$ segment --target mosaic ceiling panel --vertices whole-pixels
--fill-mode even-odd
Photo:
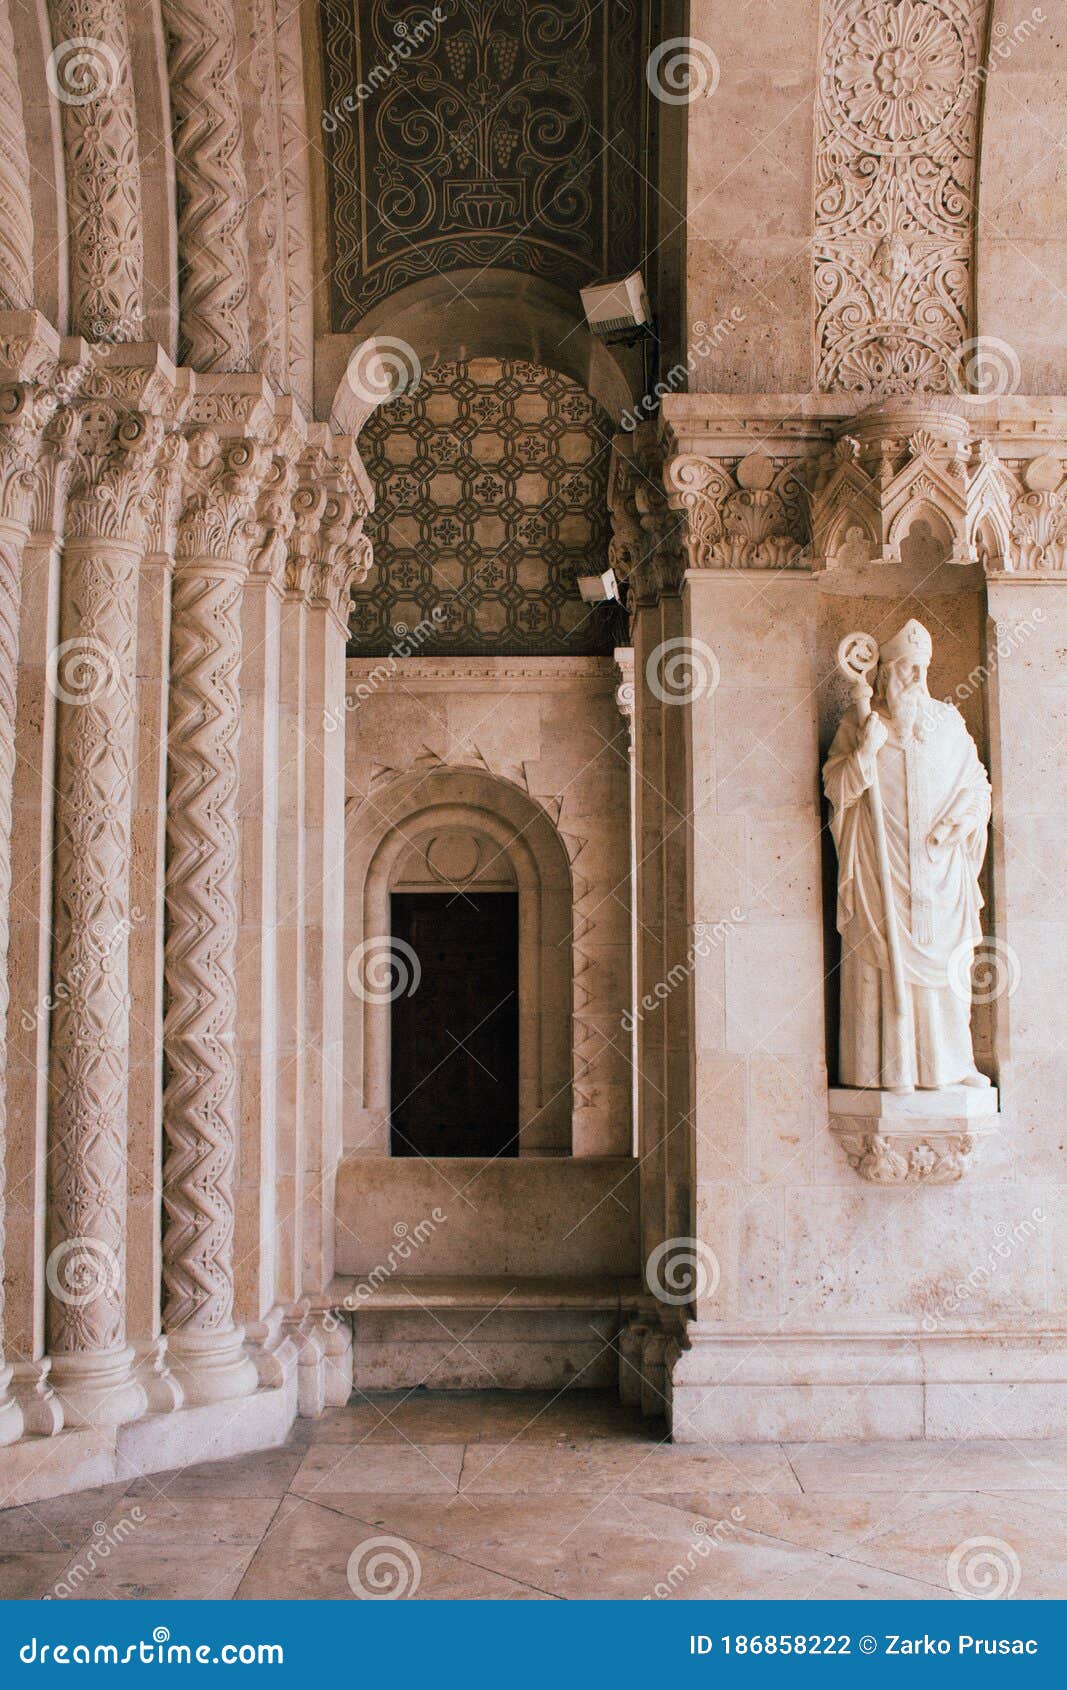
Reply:
[[[321,0],[325,146],[329,208],[331,318],[336,333],[352,330],[369,308],[412,281],[464,267],[503,267],[574,288],[598,275],[630,269],[641,261],[646,185],[636,166],[643,160],[648,91],[643,69],[649,8],[636,0],[441,0],[434,7],[405,0]]]
[[[522,362],[481,359],[441,365],[425,373],[418,387],[375,412],[360,435],[360,450],[375,485],[377,505],[369,525],[376,565],[353,597],[349,654],[385,655],[421,624],[419,652],[445,655],[584,655],[609,653],[620,638],[617,609],[582,603],[574,576],[606,570],[609,536],[607,484],[612,421],[581,387],[563,375]]]

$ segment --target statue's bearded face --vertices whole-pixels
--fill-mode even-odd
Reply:
[[[911,657],[900,657],[883,666],[881,690],[893,721],[903,733],[914,726],[924,701],[928,698],[927,677],[927,666]]]

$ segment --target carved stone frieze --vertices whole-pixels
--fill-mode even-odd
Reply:
[[[969,1134],[961,1132],[939,1135],[839,1134],[838,1138],[850,1164],[861,1177],[875,1184],[927,1184],[934,1185],[954,1183],[962,1178],[975,1148],[975,1139]]]
[[[876,394],[944,391],[952,386],[952,358],[968,336],[972,284],[976,151],[986,4],[981,0],[828,0],[824,8],[823,54],[816,109],[816,187],[814,273],[817,307],[818,387]]]
[[[49,61],[49,76],[61,112],[70,246],[71,327],[93,341],[137,341],[144,330],[144,265],[138,132],[126,11],[122,0],[49,0],[54,48]]]

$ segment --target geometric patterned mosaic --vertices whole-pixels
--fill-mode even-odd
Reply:
[[[376,561],[365,584],[352,594],[349,654],[386,655],[409,630],[432,617],[435,631],[419,652],[446,655],[602,655],[628,639],[618,607],[582,603],[574,577],[606,570],[609,535],[607,484],[612,421],[583,388],[565,375],[521,361],[480,358],[426,370],[419,385],[372,413],[359,436],[360,450],[375,487],[376,508],[367,525]]]
[[[368,310],[411,282],[463,268],[501,267],[548,280],[571,291],[598,275],[628,270],[641,262],[647,187],[641,170],[651,98],[644,72],[651,9],[638,0],[450,0],[432,9],[425,0],[320,0],[329,253],[327,268],[332,328],[350,332]]]

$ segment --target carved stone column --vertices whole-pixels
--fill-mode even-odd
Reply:
[[[146,1394],[132,1376],[133,1349],[126,1342],[126,1220],[130,1029],[128,957],[131,926],[130,873],[136,720],[134,708],[138,578],[146,541],[147,508],[164,429],[160,419],[95,401],[84,409],[68,500],[62,566],[60,643],[52,657],[52,682],[58,697],[54,982],[55,1009],[52,1030],[48,1290],[48,1328],[53,1382],[69,1424],[120,1424],[145,1412]]]
[[[70,240],[71,328],[93,340],[130,342],[142,339],[144,328],[142,215],[136,113],[126,12],[123,0],[49,0],[54,50],[49,61],[49,79],[61,113]]]
[[[30,305],[33,292],[33,226],[29,186],[30,172],[10,12],[10,0],[0,0],[0,310],[22,310]]]
[[[236,811],[242,641],[240,613],[255,505],[271,455],[250,437],[223,441],[206,429],[190,440],[189,493],[179,526],[172,605],[168,793],[168,830],[165,1053],[164,1316],[170,1360],[189,1404],[202,1404],[245,1395],[256,1389],[256,1370],[242,1348],[243,1331],[234,1325],[234,1174],[237,1124],[236,1106],[238,829]]]
[[[0,1445],[13,1441],[22,1432],[23,1415],[8,1391],[11,1373],[3,1354],[3,1290],[6,1147],[6,1096],[9,920],[10,914],[12,791],[15,756],[15,713],[22,555],[28,532],[35,469],[42,445],[42,429],[48,406],[34,385],[17,380],[0,388]],[[11,327],[24,329],[24,337],[3,338],[3,374],[34,374],[37,320],[28,313]]]

